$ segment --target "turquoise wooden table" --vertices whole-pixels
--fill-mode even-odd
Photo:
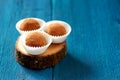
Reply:
[[[120,0],[0,0],[0,80],[120,80]],[[15,26],[16,22],[21,19],[28,17],[35,17],[43,19],[46,21],[58,19],[56,20],[62,20],[68,22],[72,27],[72,31],[70,35],[67,40],[67,56],[58,64],[54,67],[49,68],[42,70],[31,70],[23,67],[18,64],[15,59],[14,54],[15,46],[15,42],[20,34],[16,31]]]

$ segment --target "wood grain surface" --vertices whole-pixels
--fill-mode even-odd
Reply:
[[[23,67],[19,65],[16,61],[14,54],[15,47],[15,43],[19,35],[15,27],[17,21],[23,18],[30,17],[36,17],[46,20],[44,21],[51,20],[51,4],[50,0],[0,0],[0,80],[52,80],[52,68],[50,68],[43,70],[31,70]]]
[[[0,80],[120,80],[120,0],[0,0]],[[37,17],[45,20],[46,21],[58,19],[56,20],[62,20],[67,22],[71,25],[72,29],[71,33],[67,39],[67,56],[58,64],[53,68],[50,68],[42,70],[31,70],[23,67],[19,65],[16,61],[14,56],[15,42],[19,35],[20,34],[16,31],[15,26],[16,22],[21,19],[28,17]]]

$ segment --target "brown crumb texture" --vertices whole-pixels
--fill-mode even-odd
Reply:
[[[55,22],[57,23],[52,23],[47,27],[46,32],[49,34],[53,36],[61,36],[67,33],[66,32],[66,31],[63,25],[59,23]]]
[[[33,47],[39,47],[44,46],[48,43],[47,42],[44,36],[42,36],[44,35],[38,32],[33,32],[29,34],[28,34],[26,38],[26,45]]]
[[[40,25],[37,20],[33,19],[29,19],[29,18],[25,20],[24,20],[22,24],[20,26],[20,30],[26,31],[35,30],[41,27],[40,26]]]

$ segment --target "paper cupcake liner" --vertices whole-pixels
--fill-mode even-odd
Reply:
[[[66,31],[66,34],[65,34],[61,36],[54,36],[47,33],[49,35],[52,37],[52,43],[60,43],[64,42],[70,33],[71,31],[71,26],[67,23],[63,21],[55,20],[47,22],[43,29],[44,31],[45,32],[48,26],[52,23],[58,23],[62,24]]]
[[[41,19],[37,18],[31,18],[29,19],[34,19],[38,21],[41,27],[37,29],[33,30],[26,31],[20,30],[20,26],[23,22],[25,20],[29,18],[24,18],[26,19],[22,19],[16,23],[16,28],[19,33],[22,34],[30,32],[43,30],[43,26],[45,25],[45,21]]]
[[[41,33],[41,35],[42,33],[45,38],[47,42],[48,43],[44,46],[38,47],[33,47],[26,45],[26,40],[25,40],[28,34],[31,33],[31,32],[21,35],[20,39],[22,44],[24,48],[29,54],[36,55],[44,53],[47,48],[49,47],[52,42],[52,39],[49,35],[42,31],[35,31]]]

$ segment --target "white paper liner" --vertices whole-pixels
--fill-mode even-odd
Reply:
[[[44,46],[38,47],[31,47],[25,44],[27,43],[25,41],[27,40],[25,40],[27,35],[30,33],[31,33],[31,32],[21,35],[20,38],[22,44],[24,48],[29,54],[36,55],[44,53],[45,51],[50,45],[52,43],[52,39],[49,35],[42,31],[36,31],[34,32],[38,32],[42,34],[43,34],[47,42],[48,43]]]
[[[16,23],[16,28],[19,33],[22,34],[30,32],[43,30],[44,24],[45,26],[45,21],[41,19],[37,18],[24,18],[26,19],[22,19]],[[34,19],[38,21],[40,25],[40,28],[33,30],[26,31],[20,30],[20,27],[24,20],[26,20],[27,19]]]
[[[54,36],[49,34],[52,37],[52,40],[53,42],[52,43],[61,43],[65,41],[67,37],[70,33],[71,32],[71,26],[69,24],[63,21],[59,21],[59,20],[53,20],[53,21],[50,21],[46,23],[46,24],[43,29],[44,30],[44,33],[49,25],[52,23],[59,23],[62,24],[66,31],[66,34],[61,36]],[[47,34],[48,34],[48,33]]]

